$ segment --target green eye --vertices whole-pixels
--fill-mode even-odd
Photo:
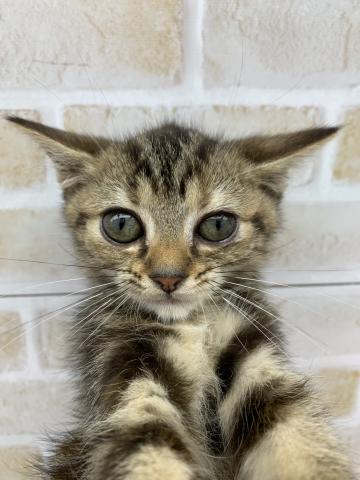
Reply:
[[[204,239],[208,241],[215,242],[219,242],[224,240],[230,237],[235,231],[237,225],[237,221],[235,216],[230,214],[224,213],[219,213],[212,216],[207,217],[202,221],[198,227],[197,231],[200,236]]]
[[[118,243],[129,243],[135,241],[143,235],[143,227],[134,215],[126,211],[113,211],[105,214],[102,220],[102,228],[107,237]]]

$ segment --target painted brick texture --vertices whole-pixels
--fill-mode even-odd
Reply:
[[[233,2],[220,2],[216,0],[206,0],[204,25],[205,63],[204,68],[206,85],[210,87],[219,86],[244,85],[266,88],[273,87],[285,88],[292,84],[308,87],[327,87],[348,86],[359,81],[359,51],[360,17],[358,1],[327,2],[314,2],[310,0],[287,0],[280,2],[264,2],[260,0],[241,0]]]
[[[94,82],[91,88],[150,87],[175,83],[180,80],[182,59],[181,38],[181,2],[177,0],[168,0],[160,2],[153,0],[140,0],[124,1],[108,0],[104,3],[86,0],[45,2],[41,0],[31,1],[21,0],[16,2],[8,1],[2,2],[0,9],[3,24],[6,27],[1,29],[1,43],[7,47],[2,49],[0,85],[6,88],[31,88],[44,84],[48,87],[73,88],[89,88],[89,83]]]

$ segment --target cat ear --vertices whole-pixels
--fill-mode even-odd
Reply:
[[[40,123],[14,116],[8,116],[7,120],[25,129],[27,133],[34,139],[53,160],[57,170],[58,178],[64,190],[65,189],[84,182],[86,178],[94,168],[94,158],[111,143],[105,139],[71,133],[44,125]]]
[[[262,181],[267,182],[269,187],[280,194],[285,185],[286,175],[291,167],[297,164],[299,158],[309,155],[314,149],[319,148],[321,144],[329,139],[338,131],[340,127],[326,127],[322,128],[315,128],[297,131],[291,133],[268,136],[253,136],[239,141],[238,146],[241,155],[247,159],[250,163],[249,175],[256,176]]]

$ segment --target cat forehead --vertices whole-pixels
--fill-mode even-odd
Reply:
[[[209,186],[226,174],[226,166],[224,162],[220,165],[215,164],[220,160],[219,153],[220,142],[195,130],[184,128],[174,125],[167,125],[157,129],[148,131],[111,147],[106,153],[106,158],[99,172],[102,178],[102,182],[111,183],[115,188],[115,182],[120,187],[126,190],[133,201],[149,197],[150,192],[160,198],[176,200],[194,196],[193,186],[204,195]]]

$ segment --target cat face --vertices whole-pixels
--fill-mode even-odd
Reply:
[[[164,128],[108,148],[99,157],[99,167],[84,185],[67,198],[66,211],[85,261],[106,270],[108,275],[115,270],[115,278],[120,286],[129,285],[128,294],[135,303],[163,318],[182,319],[219,293],[219,287],[227,271],[234,268],[233,261],[237,260],[236,268],[253,270],[263,258],[268,240],[277,225],[277,210],[278,200],[247,180],[247,162],[238,162],[238,172],[234,168],[234,154],[231,145],[220,144],[197,133],[173,127]]]
[[[247,276],[252,276],[264,260],[279,222],[279,204],[288,167],[292,164],[297,152],[331,135],[336,129],[316,129],[271,137],[255,137],[238,141],[222,141],[210,138],[197,131],[170,125],[148,131],[125,141],[114,142],[69,134],[33,122],[11,118],[13,122],[20,124],[31,131],[57,165],[59,179],[64,188],[65,214],[74,235],[82,261],[87,263],[99,278],[110,278],[118,286],[119,303],[125,299],[137,308],[150,312],[165,321],[186,319],[192,312],[201,311],[205,304],[216,303],[234,271],[246,272]]]

